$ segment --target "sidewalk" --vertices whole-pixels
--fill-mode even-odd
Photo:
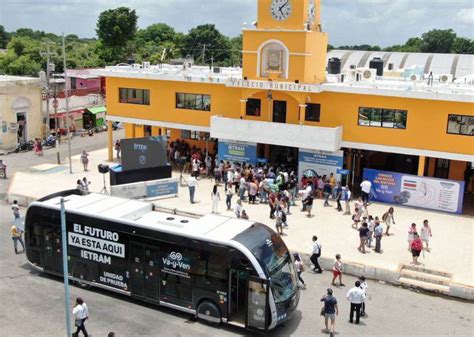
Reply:
[[[314,217],[309,219],[300,210],[300,203],[291,209],[292,215],[288,216],[289,229],[285,230],[284,240],[291,250],[309,254],[311,249],[311,236],[317,235],[322,246],[322,255],[324,264],[330,263],[336,253],[341,254],[343,262],[371,274],[371,269],[377,269],[391,273],[397,273],[401,264],[410,264],[412,254],[408,251],[407,234],[408,227],[413,221],[420,227],[424,219],[429,219],[434,236],[430,242],[431,252],[419,258],[426,268],[445,271],[453,274],[453,282],[469,286],[471,294],[474,286],[473,247],[474,218],[402,207],[396,207],[394,213],[396,224],[391,230],[391,237],[383,237],[382,244],[383,254],[377,254],[370,250],[365,254],[359,253],[357,249],[359,242],[358,232],[351,227],[352,222],[351,217],[335,211],[333,201],[330,207],[324,208],[321,200],[315,200],[313,208]],[[77,180],[85,176],[91,181],[90,190],[98,193],[103,187],[102,175],[96,170],[99,163],[113,164],[106,162],[107,153],[106,149],[90,153],[89,172],[83,172],[78,156],[73,157],[73,174],[70,174],[67,164],[61,166],[46,164],[34,167],[25,172],[19,172],[12,178],[8,193],[8,200],[18,199],[21,204],[25,205],[34,200],[57,191],[75,188]],[[188,188],[179,187],[179,197],[159,200],[154,203],[160,206],[202,214],[208,213],[212,210],[211,198],[212,180],[202,179],[196,192],[196,198],[199,202],[193,205],[189,203]],[[274,228],[274,221],[269,219],[269,208],[267,204],[251,205],[243,204],[251,220],[263,223]],[[389,206],[382,204],[369,205],[370,214],[381,217]],[[222,215],[235,216],[233,212],[226,212],[224,188],[221,184],[219,190],[222,201],[218,207]],[[325,277],[330,278],[329,273],[324,273]],[[232,203],[237,199],[235,194]],[[106,176],[107,184],[110,179]]]

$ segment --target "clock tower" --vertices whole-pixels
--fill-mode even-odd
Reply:
[[[320,12],[320,0],[258,0],[258,13],[255,27],[243,29],[243,76],[255,80],[270,80],[286,82],[294,82],[315,84],[325,82],[325,76],[328,36],[321,31]]]

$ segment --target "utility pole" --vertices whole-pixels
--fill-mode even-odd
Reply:
[[[45,121],[45,125],[49,118],[49,113],[50,107],[49,109],[50,91],[50,83],[51,71],[52,65],[50,57],[52,56],[56,56],[57,54],[53,52],[51,52],[51,43],[47,41],[46,46],[46,52],[40,52],[40,56],[45,57],[45,55],[47,59],[46,70],[46,113],[44,117]]]
[[[55,82],[54,88],[53,101],[53,105],[55,117],[56,140],[56,148],[57,160],[59,166],[61,164],[60,155],[60,137],[59,118],[57,109],[59,104],[57,98],[57,87]]]
[[[65,45],[65,41],[64,32],[62,35],[62,42],[63,64],[64,72],[65,88],[66,110],[66,125],[68,140],[68,146],[69,168],[71,175],[72,173],[72,169],[71,148],[71,144],[72,138],[70,124],[69,100],[68,90],[67,75],[67,71],[66,73],[67,68],[66,57]]]
[[[205,56],[206,48],[206,44],[203,44],[202,55],[202,62],[204,66],[205,64]]]

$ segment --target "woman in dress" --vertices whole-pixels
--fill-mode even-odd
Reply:
[[[382,216],[382,220],[384,221],[386,226],[386,230],[385,235],[387,236],[391,235],[389,233],[390,226],[395,224],[394,217],[394,208],[392,207],[390,207],[386,213]]]
[[[89,161],[88,157],[89,155],[86,150],[83,150],[81,155],[80,158],[82,164],[84,169],[84,171],[88,171],[88,165]]]
[[[212,205],[212,213],[217,213],[218,204],[220,200],[220,195],[218,191],[218,187],[217,184],[215,184],[211,193]]]

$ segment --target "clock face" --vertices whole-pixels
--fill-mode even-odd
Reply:
[[[290,0],[272,0],[271,8],[270,8],[272,16],[275,20],[279,21],[283,21],[287,19],[290,15],[291,13],[291,4]]]

